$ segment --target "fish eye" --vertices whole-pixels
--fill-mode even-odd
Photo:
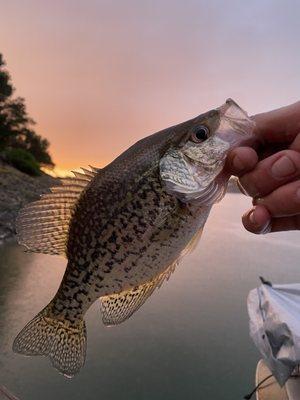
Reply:
[[[200,126],[192,133],[191,138],[193,142],[198,143],[205,141],[208,138],[209,134],[209,128],[203,125],[201,126]]]

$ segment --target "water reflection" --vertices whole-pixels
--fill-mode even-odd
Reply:
[[[60,257],[23,253],[22,249],[12,244],[0,248],[0,383],[6,386],[22,400],[51,399],[120,399],[186,399],[203,398],[229,400],[241,398],[253,383],[255,365],[258,355],[248,336],[248,322],[246,310],[246,297],[249,290],[258,284],[258,276],[262,275],[276,282],[300,282],[299,255],[300,245],[298,232],[259,237],[244,232],[240,225],[240,214],[250,203],[242,196],[232,194],[226,196],[220,205],[215,206],[196,252],[185,258],[168,283],[164,284],[131,319],[118,327],[106,328],[101,324],[99,304],[95,304],[87,314],[88,348],[86,365],[78,376],[71,380],[67,380],[53,369],[46,358],[38,357],[26,358],[12,353],[11,346],[14,337],[24,325],[28,321],[49,302],[57,290],[65,268],[66,261]]]

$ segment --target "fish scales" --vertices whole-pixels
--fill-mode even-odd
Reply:
[[[198,206],[185,206],[177,199],[166,192],[159,178],[158,163],[150,173],[136,181],[135,187],[131,191],[126,193],[122,201],[115,202],[117,208],[105,222],[100,218],[95,219],[95,215],[100,216],[97,207],[101,207],[101,203],[97,202],[94,188],[86,192],[80,200],[70,228],[68,249],[70,253],[67,271],[53,305],[60,315],[63,308],[64,317],[73,321],[82,315],[97,298],[131,289],[149,281],[162,272],[165,267],[178,258],[180,252],[203,225],[209,212],[209,207]],[[81,212],[81,208],[89,210],[88,214]]]
[[[253,123],[247,114],[230,98],[224,105],[188,121],[164,130],[140,140],[103,169],[92,168],[81,173],[75,172],[74,180],[66,179],[60,187],[53,188],[51,194],[44,195],[40,200],[25,207],[18,217],[18,241],[32,251],[63,255],[68,259],[67,267],[59,289],[52,300],[17,336],[13,345],[14,351],[27,355],[44,355],[49,357],[54,367],[67,376],[74,376],[84,364],[86,351],[86,331],[84,317],[89,307],[99,298],[104,325],[118,324],[129,318],[171,274],[183,256],[194,248],[201,234],[212,205],[223,197],[229,177],[224,168],[226,156],[233,147],[247,142],[252,137]]]

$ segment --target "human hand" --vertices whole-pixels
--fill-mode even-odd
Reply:
[[[248,231],[255,233],[265,233],[300,229],[300,101],[289,106],[269,112],[256,115],[253,118],[256,123],[254,148],[248,147],[240,147],[231,151],[227,158],[227,169],[233,175],[239,177],[239,183],[246,193],[253,198],[253,207],[243,215],[242,220],[245,227]]]

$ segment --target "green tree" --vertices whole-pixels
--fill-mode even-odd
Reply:
[[[38,164],[53,166],[54,164],[48,151],[49,146],[49,142],[36,133],[34,129],[35,122],[29,116],[27,112],[24,98],[19,97],[15,98],[13,97],[14,89],[2,55],[0,53],[0,151],[5,157],[11,149],[22,149],[23,153],[14,153],[14,161],[18,154],[24,154],[24,151],[29,153]],[[27,160],[31,160],[30,156]]]
[[[0,52],[0,103],[4,101],[11,96],[14,90],[14,89],[11,83],[10,76],[7,70],[5,70],[5,62],[4,62],[2,54]]]

